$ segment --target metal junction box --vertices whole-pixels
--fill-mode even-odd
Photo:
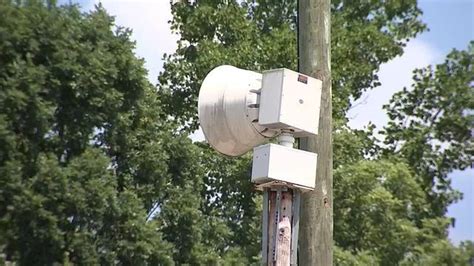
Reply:
[[[263,76],[259,112],[259,124],[268,128],[287,129],[294,131],[294,136],[299,137],[317,134],[319,122],[319,115],[321,96],[322,81],[299,73],[288,69],[277,69],[263,72]]]
[[[254,148],[253,156],[252,175],[251,181],[254,183],[261,184],[274,181],[286,182],[291,184],[309,189],[314,189],[315,185],[317,154],[280,145],[274,144],[266,144]]]

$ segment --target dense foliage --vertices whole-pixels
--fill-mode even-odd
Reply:
[[[129,30],[115,25],[113,20],[101,6],[89,13],[83,13],[75,6],[58,7],[51,1],[0,1],[0,262],[12,261],[22,265],[78,264],[173,265],[246,265],[259,263],[261,198],[250,182],[250,155],[234,160],[217,154],[204,143],[192,143],[187,135],[198,128],[196,102],[200,83],[210,69],[224,63],[258,71],[278,67],[296,68],[296,0],[216,0],[182,1],[172,5],[173,18],[171,26],[181,37],[175,54],[165,56],[164,70],[159,77],[158,90],[147,81],[143,61],[135,57]],[[380,86],[376,73],[381,64],[401,54],[406,41],[426,29],[415,1],[376,1],[364,2],[340,0],[332,2],[332,67],[334,114],[334,215],[335,263],[343,265],[465,265],[474,255],[473,242],[466,242],[455,248],[446,238],[450,220],[445,216],[447,206],[461,196],[450,187],[448,173],[468,167],[473,157],[472,133],[474,101],[474,43],[464,51],[453,51],[442,64],[415,71],[413,87],[396,94],[386,108],[391,121],[380,133],[384,138],[383,144],[374,137],[375,128],[369,125],[366,130],[349,129],[345,115],[352,100],[360,97],[362,92]]]
[[[365,90],[377,88],[380,84],[376,73],[380,65],[401,54],[407,41],[427,28],[419,19],[421,13],[415,1],[373,1],[364,4],[358,1],[332,1],[332,69],[334,136],[334,235],[336,248],[336,264],[379,264],[383,265],[406,264],[410,265],[431,262],[463,265],[469,256],[451,256],[458,251],[447,240],[447,231],[450,221],[445,215],[447,206],[459,198],[459,193],[451,189],[447,174],[456,169],[464,169],[473,161],[471,128],[474,122],[467,110],[473,109],[473,56],[472,45],[465,51],[455,51],[449,55],[446,63],[415,72],[413,90],[405,89],[396,95],[386,108],[391,120],[388,126],[379,132],[385,143],[379,141],[373,136],[377,129],[370,125],[364,131],[348,129],[346,115],[352,100],[357,100]],[[281,67],[296,68],[296,1],[249,0],[245,1],[185,1],[172,6],[173,17],[172,27],[181,37],[175,54],[164,57],[166,61],[159,85],[164,110],[180,124],[183,133],[197,129],[196,108],[197,94],[203,78],[212,68],[221,64],[228,64],[257,71]],[[203,165],[209,169],[204,179],[207,193],[214,196],[206,198],[204,209],[214,208],[217,215],[231,221],[227,226],[236,234],[249,225],[241,222],[251,219],[253,205],[243,206],[229,199],[227,195],[238,195],[243,202],[250,197],[259,199],[247,182],[249,176],[242,173],[242,165],[249,169],[248,158],[228,160],[214,154],[214,161],[228,161],[224,163]],[[235,241],[235,245],[244,250],[245,258],[256,258],[260,247],[252,247]],[[256,234],[246,243],[258,243],[260,236]],[[242,217],[234,221],[236,208]],[[256,218],[251,229],[259,228]],[[437,253],[442,246],[447,252]]]
[[[77,7],[49,7],[38,1],[30,1],[18,4],[3,0],[0,4],[0,246],[0,260],[15,261],[23,265],[50,265],[54,263],[95,264],[115,264],[171,263],[173,246],[164,241],[157,222],[147,222],[147,213],[155,204],[169,198],[170,190],[182,184],[181,177],[191,181],[199,174],[194,160],[188,160],[178,167],[175,162],[192,155],[192,143],[185,137],[173,134],[173,126],[165,121],[153,86],[148,83],[142,61],[133,55],[134,43],[130,41],[130,31],[122,28],[113,29],[113,19],[101,8],[88,14],[81,13]]]

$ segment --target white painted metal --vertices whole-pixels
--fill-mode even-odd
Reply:
[[[278,144],[283,146],[293,148],[294,142],[295,144],[295,139],[293,135],[287,132],[282,132],[278,137]]]
[[[269,137],[273,137],[277,131],[268,129],[258,124],[259,103],[262,75],[256,72],[240,69],[232,66],[224,65],[214,69],[207,75],[202,84],[199,95],[198,106],[198,112],[200,123],[206,139],[213,148],[222,153],[231,156],[239,156],[250,150],[257,145],[261,144]]]
[[[254,148],[252,172],[252,182],[259,184],[275,181],[284,182],[308,189],[314,189],[315,183],[317,158],[317,154],[280,145],[274,144],[266,144]]]
[[[316,135],[318,130],[322,82],[319,80],[288,69],[276,69],[263,72],[263,76],[259,116],[259,125],[271,128],[285,129],[294,131],[295,137],[299,137],[311,135]]]

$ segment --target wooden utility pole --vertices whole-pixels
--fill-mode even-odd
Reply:
[[[333,228],[332,165],[332,105],[331,78],[330,69],[331,39],[330,35],[331,23],[330,0],[299,0],[298,17],[298,61],[299,72],[314,77],[323,81],[318,136],[300,139],[300,148],[318,154],[315,190],[302,194],[299,234],[299,266],[323,266],[332,265]]]

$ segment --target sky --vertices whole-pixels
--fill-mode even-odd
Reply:
[[[425,0],[418,3],[423,12],[422,19],[428,26],[430,30],[418,36],[409,42],[403,55],[381,66],[378,73],[382,86],[366,93],[354,103],[356,105],[348,112],[349,125],[354,128],[363,128],[370,121],[380,129],[387,122],[387,118],[381,107],[388,102],[392,95],[404,87],[410,87],[412,71],[417,68],[421,68],[431,64],[443,63],[445,57],[453,48],[465,50],[470,40],[474,40],[474,0]],[[170,31],[168,21],[172,18],[168,0],[71,0],[71,2],[79,3],[84,10],[90,10],[100,1],[110,14],[116,16],[116,24],[133,29],[132,37],[137,41],[136,54],[144,59],[150,81],[155,84],[163,63],[163,54],[170,54],[174,52],[178,36]],[[456,244],[463,240],[474,240],[474,168],[464,171],[457,171],[450,174],[452,181],[452,186],[464,194],[463,199],[449,207],[448,216],[456,218],[455,227],[450,229],[449,236],[452,242]],[[202,133],[198,132],[192,137],[196,139],[203,139]],[[63,0],[59,3],[69,3],[69,0]]]

